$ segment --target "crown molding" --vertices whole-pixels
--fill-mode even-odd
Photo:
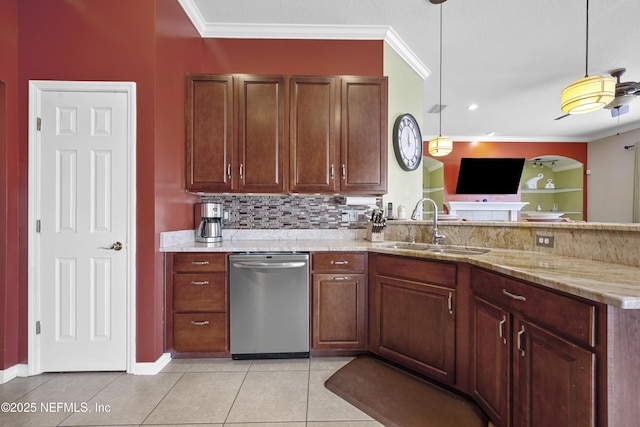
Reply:
[[[383,40],[393,49],[424,79],[432,73],[395,31],[390,25],[332,25],[249,23],[210,23],[205,20],[193,0],[178,0],[183,9],[202,38],[266,39],[300,39],[323,40]]]

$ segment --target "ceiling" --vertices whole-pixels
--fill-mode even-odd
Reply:
[[[559,142],[590,141],[640,128],[640,96],[630,104],[630,112],[613,119],[607,109],[553,120],[564,114],[560,109],[560,94],[562,89],[585,74],[585,30],[586,0],[450,0],[436,6],[424,0],[178,0],[203,37],[355,39],[385,39],[425,78],[424,99],[423,140],[438,134],[438,115],[427,112],[438,103],[440,78],[439,67],[439,36],[440,6],[443,11],[442,88],[442,134],[459,141],[548,141]],[[640,0],[589,0],[589,75],[608,75],[611,70],[623,67],[628,69],[622,80],[640,81]],[[466,109],[471,103],[480,107],[473,112]]]

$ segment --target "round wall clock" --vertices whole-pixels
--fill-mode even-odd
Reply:
[[[412,171],[418,168],[422,159],[423,145],[421,133],[417,121],[412,115],[407,113],[399,116],[395,122],[393,132],[393,144],[396,157],[401,168],[407,171]]]

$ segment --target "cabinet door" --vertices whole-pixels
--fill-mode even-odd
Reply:
[[[342,274],[338,273],[332,274],[314,274],[313,278],[312,317],[313,315],[312,344],[313,349],[365,349],[365,274]]]
[[[243,75],[238,78],[238,156],[239,160],[237,173],[239,178],[237,190],[244,191],[271,192],[281,192],[285,190],[284,179],[286,175],[284,171],[287,148],[286,140],[287,136],[286,127],[288,122],[285,115],[285,76],[263,76]]]
[[[510,315],[497,307],[475,296],[472,305],[472,353],[472,395],[488,414],[496,427],[505,427],[509,426],[510,402],[510,351],[511,346],[510,331]]]
[[[344,192],[363,192],[373,194],[381,194],[387,192],[387,142],[388,138],[387,119],[387,77],[343,77],[341,87],[341,177],[340,190]]]
[[[338,122],[336,115],[339,110],[336,83],[336,77],[291,77],[290,85],[290,190],[298,192],[335,192],[336,160],[336,147],[339,135]]]
[[[189,75],[187,79],[185,116],[186,132],[186,189],[192,191],[229,191],[232,186],[231,173],[232,169],[233,137],[233,77],[229,75]]]
[[[455,290],[425,283],[413,282],[381,276],[376,276],[376,289],[379,307],[377,317],[379,336],[376,340],[377,352],[381,355],[394,359],[410,368],[418,370],[444,382],[451,383],[455,382]]]
[[[513,339],[515,346],[513,352],[513,386],[514,390],[513,427],[536,427],[559,426],[594,427],[595,417],[595,355],[550,333],[527,322],[514,318]]]

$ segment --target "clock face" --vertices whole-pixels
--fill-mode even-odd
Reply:
[[[411,114],[403,114],[398,117],[394,125],[393,138],[394,150],[399,164],[404,170],[411,171],[417,169],[420,164],[422,157],[422,148],[423,144],[420,130],[416,120]]]

